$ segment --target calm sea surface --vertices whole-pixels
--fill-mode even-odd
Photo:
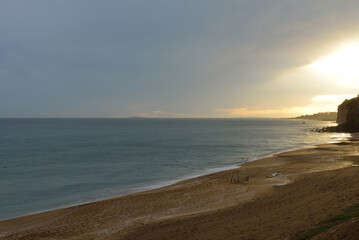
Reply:
[[[339,137],[335,134],[310,132],[311,129],[331,124],[327,122],[306,121],[277,119],[0,119],[0,219],[6,219],[27,214],[101,199],[153,188],[173,183],[179,180],[234,167],[238,164],[277,152],[319,143],[329,142]]]

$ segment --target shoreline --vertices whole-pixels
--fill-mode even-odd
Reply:
[[[335,140],[325,143],[308,144],[303,146],[284,149],[285,150],[274,151],[270,154],[256,157],[251,157],[245,162],[237,164],[233,164],[226,166],[207,168],[196,170],[192,173],[177,177],[173,179],[165,180],[161,180],[153,184],[140,186],[122,190],[120,190],[127,193],[121,194],[115,194],[102,197],[97,197],[87,201],[79,201],[75,203],[65,204],[55,207],[37,211],[31,211],[31,212],[8,218],[0,219],[0,222],[5,221],[16,219],[38,214],[79,206],[87,204],[95,203],[120,197],[124,197],[128,195],[149,191],[158,189],[176,184],[181,182],[216,173],[229,170],[238,169],[244,164],[251,162],[260,160],[266,158],[272,157],[279,154],[298,150],[303,149],[314,147],[318,145],[327,144],[333,143],[338,141],[347,140],[347,136],[339,138],[339,140]]]
[[[126,239],[135,236],[140,239],[136,234],[148,226],[165,224],[167,222],[176,221],[226,211],[236,207],[242,207],[249,203],[255,202],[257,197],[270,196],[274,189],[281,189],[306,175],[318,172],[334,171],[347,168],[353,165],[354,161],[337,161],[338,156],[345,158],[353,155],[353,149],[346,144],[351,144],[359,149],[359,143],[352,136],[352,139],[338,143],[316,145],[275,154],[270,157],[262,158],[242,164],[240,168],[222,171],[180,181],[171,185],[103,200],[45,212],[29,215],[23,217],[0,221],[0,239],[19,239],[23,237],[36,240],[40,231],[43,235],[42,239],[49,239],[54,238],[54,232],[58,232],[58,223],[65,225],[73,230],[70,235],[79,237],[74,239],[87,239],[97,234],[110,239],[115,239],[119,237]],[[272,172],[279,172],[278,177],[269,180],[264,177]],[[323,152],[329,158],[311,162],[313,156],[322,158]],[[64,239],[70,239],[69,235],[61,234],[55,238]],[[242,178],[247,174],[251,176],[249,182],[245,182]],[[241,175],[236,184],[231,183],[232,178]],[[101,219],[91,219],[93,214],[99,215]],[[81,226],[83,221],[91,221],[86,223],[91,227]],[[94,224],[102,226],[93,228]]]
[[[180,182],[193,179],[211,174],[234,169],[238,169],[243,164],[236,164],[232,165],[214,168],[205,169],[197,171],[195,173],[187,175],[170,180],[161,181],[157,183],[149,185],[136,187],[130,189],[128,193],[111,195],[111,196],[94,198],[94,200],[84,201],[79,201],[78,203],[70,204],[65,204],[58,207],[51,208],[43,210],[30,212],[29,213],[13,217],[2,219],[0,219],[0,223],[1,222],[29,216],[59,210],[79,206],[87,204],[95,203],[120,197],[124,197],[128,195],[149,191],[158,189],[176,184]],[[253,161],[261,159],[261,157],[254,159]],[[198,172],[207,172],[202,174]],[[141,190],[134,190],[134,189],[139,189]],[[127,191],[126,189],[122,191]]]

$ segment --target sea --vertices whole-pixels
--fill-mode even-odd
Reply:
[[[186,179],[228,169],[237,168],[240,164],[280,152],[321,143],[327,143],[348,137],[344,134],[326,133],[318,133],[310,130],[334,124],[329,122],[285,119],[246,118],[232,119],[154,119],[150,118],[94,119],[0,119],[0,220],[76,205],[165,186]]]

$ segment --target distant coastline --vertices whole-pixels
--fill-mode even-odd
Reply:
[[[145,119],[148,117],[141,117],[134,116],[130,117],[127,117],[127,119]]]
[[[336,121],[337,119],[337,112],[321,112],[319,113],[318,113],[310,115],[302,115],[297,117],[291,118],[289,119],[299,119],[308,120],[325,121]]]

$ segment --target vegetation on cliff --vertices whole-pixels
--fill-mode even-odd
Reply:
[[[355,204],[343,210],[341,214],[332,217],[326,220],[320,222],[310,230],[305,232],[300,232],[290,240],[308,240],[322,233],[328,232],[328,230],[332,229],[336,226],[340,225],[341,224],[350,222],[351,219],[359,217],[359,204]],[[341,236],[336,236],[339,237]]]
[[[322,112],[318,113],[310,115],[303,115],[293,118],[296,119],[304,119],[309,120],[326,121],[336,121],[337,119],[337,112]]]

